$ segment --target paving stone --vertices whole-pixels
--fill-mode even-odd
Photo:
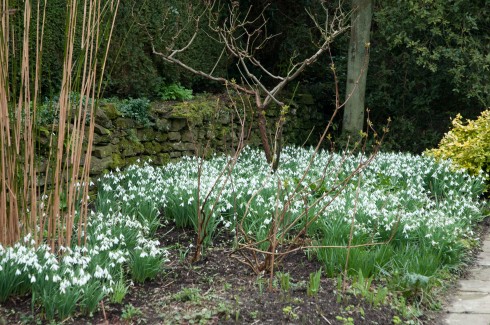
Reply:
[[[476,313],[487,314],[490,319],[490,294],[485,292],[467,292],[461,291],[455,297],[451,306],[449,306],[448,311],[454,313]]]
[[[460,291],[471,292],[475,292],[490,293],[490,281],[485,281],[473,279],[469,280],[461,280],[459,281],[460,287]]]
[[[490,315],[488,314],[468,314],[454,313],[450,313],[444,321],[444,324],[449,325],[489,325],[490,323]]]
[[[483,244],[482,248],[484,252],[490,252],[490,240],[488,239],[484,241],[483,240]]]
[[[470,278],[470,279],[477,280],[486,281],[490,281],[490,266],[480,266],[475,268],[471,271]]]
[[[490,251],[483,251],[483,252],[479,254],[476,264],[482,266],[490,266]]]

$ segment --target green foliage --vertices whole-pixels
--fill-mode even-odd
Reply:
[[[193,94],[192,96],[193,91],[191,89],[187,89],[182,86],[178,83],[174,83],[167,85],[163,85],[160,89],[159,94],[161,99],[166,101],[167,100],[189,100],[193,98]]]
[[[162,270],[163,261],[161,256],[155,255],[152,256],[152,254],[139,249],[136,249],[133,254],[130,265],[131,275],[134,281],[141,283],[148,279],[152,279],[156,277]]]
[[[125,321],[129,322],[136,321],[139,317],[143,316],[143,313],[140,308],[136,307],[135,307],[131,304],[127,304],[122,311],[121,318]]]
[[[470,173],[475,174],[482,172],[490,173],[490,110],[484,110],[476,120],[468,120],[465,124],[462,120],[462,117],[459,113],[452,122],[453,127],[444,137],[441,141],[438,148],[426,151],[426,154],[436,157],[438,159],[451,159],[454,164],[458,167],[467,169]]]
[[[319,270],[309,275],[309,281],[307,289],[307,292],[308,296],[315,296],[318,294],[320,287],[320,282],[322,269],[320,268]]]
[[[108,60],[107,93],[121,97],[138,97],[143,96],[151,98],[159,97],[159,91],[162,83],[181,82],[187,86],[197,90],[209,90],[216,87],[212,83],[198,76],[185,72],[176,66],[165,62],[152,52],[152,42],[157,51],[163,51],[171,43],[175,43],[177,48],[185,45],[194,32],[193,18],[189,17],[189,10],[193,9],[195,13],[202,10],[202,1],[198,0],[186,1],[173,0],[161,1],[147,1],[129,0],[121,2]],[[193,43],[187,50],[179,54],[179,59],[201,71],[211,71],[223,50],[208,36],[207,17],[202,17],[198,34]],[[216,67],[215,74],[223,76],[226,72],[226,60],[222,60]],[[163,21],[163,16],[169,20]]]
[[[45,126],[58,123],[59,115],[59,96],[54,96],[51,98],[45,98],[41,104],[37,106],[36,115],[36,124],[39,126]],[[79,108],[80,101],[81,99],[82,105],[91,104],[92,100],[85,97],[81,98],[80,94],[76,92],[71,92],[69,98],[71,106],[68,112],[68,117],[76,115]],[[86,121],[87,125],[90,121],[90,117],[89,112],[87,112]]]
[[[488,7],[488,3],[484,0],[475,1],[461,0],[454,0],[449,7],[446,1],[437,0],[423,1],[407,1],[403,2],[392,0],[382,2],[377,10],[376,19],[383,27],[380,32],[380,36],[386,38],[390,49],[395,50],[402,48],[414,58],[415,64],[434,73],[448,71],[454,91],[464,97],[476,98],[486,106],[490,103],[490,85],[489,80],[490,58],[487,45],[490,37],[487,33],[480,32],[482,28],[486,28],[490,22],[487,11],[483,9]]]
[[[111,297],[111,301],[118,304],[122,303],[122,302],[126,295],[129,289],[129,285],[127,285],[124,276],[122,265],[121,265],[119,269],[119,278],[114,284],[112,287],[113,292],[112,293]]]
[[[152,125],[150,118],[149,112],[150,108],[150,101],[146,98],[138,98],[134,99],[130,97],[129,99],[123,100],[121,104],[118,109],[123,115],[135,119],[139,123],[144,126],[148,126]]]
[[[298,319],[298,315],[294,312],[292,307],[289,305],[282,309],[283,313],[286,317],[291,319],[294,320]]]
[[[201,298],[200,289],[196,288],[183,288],[182,290],[176,293],[172,296],[173,300],[183,302],[196,302],[200,301]]]
[[[291,287],[291,282],[290,273],[278,272],[277,271],[276,276],[279,281],[280,287],[284,292],[289,292],[289,291]]]
[[[446,1],[439,0],[421,1],[407,1],[387,0],[376,2],[373,19],[374,29],[369,64],[366,97],[366,106],[371,108],[371,117],[376,127],[384,123],[389,116],[393,119],[391,130],[384,144],[384,148],[393,151],[408,151],[420,153],[429,148],[436,146],[449,126],[449,118],[459,112],[467,117],[474,118],[480,113],[480,108],[490,106],[489,89],[490,65],[489,34],[484,32],[490,24],[488,12],[488,1],[454,0],[449,6]]]

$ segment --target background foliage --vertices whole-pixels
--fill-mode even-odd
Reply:
[[[430,150],[427,153],[439,159],[451,159],[458,167],[465,168],[473,174],[479,174],[480,171],[490,173],[490,110],[486,110],[475,120],[470,120],[465,123],[462,121],[462,117],[459,113],[452,122],[452,129],[447,133],[441,141],[438,148]]]
[[[473,119],[490,105],[490,2],[483,0],[432,0],[414,1],[387,0],[375,2],[366,102],[375,125],[382,125],[388,116],[392,118],[391,132],[386,143],[386,149],[419,152],[436,145],[450,126],[450,121],[458,113]],[[105,92],[104,96],[133,97],[159,98],[162,87],[176,83],[197,93],[224,91],[221,87],[166,63],[152,53],[150,36],[160,49],[171,41],[177,27],[185,26],[188,22],[187,9],[191,6],[199,9],[200,1],[146,1],[128,0],[121,4],[111,50],[109,54]],[[248,0],[239,2],[243,13],[252,5],[251,15],[257,15],[266,7],[264,14],[268,21],[268,33],[275,36],[267,46],[258,52],[259,60],[279,73],[289,66],[291,57],[301,58],[314,50],[315,28],[305,9],[309,8],[314,15],[321,13],[318,1],[311,0],[291,1]],[[48,1],[47,14],[54,17],[46,27],[46,37],[43,61],[43,74],[47,75],[43,90],[45,94],[56,93],[61,75],[55,68],[61,59],[63,37],[58,37],[65,20],[66,4],[60,0]],[[309,68],[299,80],[298,93],[310,94],[317,105],[322,106],[327,114],[334,109],[334,83],[329,68],[330,58],[325,57]],[[202,21],[198,37],[192,47],[180,55],[182,60],[203,71],[210,71],[224,50],[213,41],[206,21]],[[344,89],[348,40],[346,33],[333,44],[332,54],[339,80],[340,91]],[[216,69],[216,75],[238,76],[234,62],[228,59],[225,52]],[[189,31],[176,42],[182,42],[193,31]],[[166,25],[162,24],[164,16],[169,19]],[[350,11],[346,1],[344,11]]]

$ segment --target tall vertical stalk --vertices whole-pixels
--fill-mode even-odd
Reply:
[[[14,19],[21,13],[11,9],[8,0],[2,0],[0,11],[1,18],[0,47],[0,140],[2,147],[0,154],[0,245],[11,245],[23,235],[31,233],[37,244],[47,241],[53,251],[59,246],[70,246],[73,242],[73,230],[78,229],[76,244],[81,245],[88,212],[88,187],[90,183],[89,171],[95,122],[94,118],[96,107],[96,99],[100,94],[107,53],[120,0],[67,0],[65,35],[65,53],[62,70],[62,78],[57,106],[59,118],[57,124],[53,129],[48,157],[40,157],[35,147],[37,106],[40,93],[44,29],[48,0],[24,1],[22,28],[23,34],[20,40],[15,40]],[[46,169],[39,173],[36,164],[42,159],[46,160]],[[20,80],[16,80],[13,71],[16,66],[20,72]],[[38,184],[38,178],[46,178],[42,189]],[[16,57],[17,47],[21,49],[21,57]],[[31,39],[35,35],[34,46]],[[78,218],[78,228],[74,223]],[[80,49],[75,47],[80,42]],[[80,95],[74,97],[75,92]]]

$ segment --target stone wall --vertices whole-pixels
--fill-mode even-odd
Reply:
[[[145,125],[120,113],[114,104],[102,103],[97,111],[91,172],[93,176],[108,170],[125,167],[139,160],[143,161],[151,159],[154,164],[163,164],[186,155],[194,155],[197,149],[201,155],[204,147],[206,155],[215,152],[228,152],[233,150],[241,133],[241,127],[239,121],[244,115],[246,120],[245,131],[248,145],[260,145],[255,120],[250,108],[244,109],[242,100],[240,106],[225,97],[213,96],[197,96],[194,100],[183,102],[152,102],[150,113],[150,123]],[[299,95],[297,103],[293,103],[286,116],[286,123],[284,127],[284,137],[285,143],[303,144],[313,128],[318,132],[313,132],[310,141],[317,141],[317,135],[326,123],[324,115],[314,107],[312,97]],[[268,111],[268,120],[271,125],[271,133],[275,130],[274,123],[279,113],[279,108],[271,107]]]

